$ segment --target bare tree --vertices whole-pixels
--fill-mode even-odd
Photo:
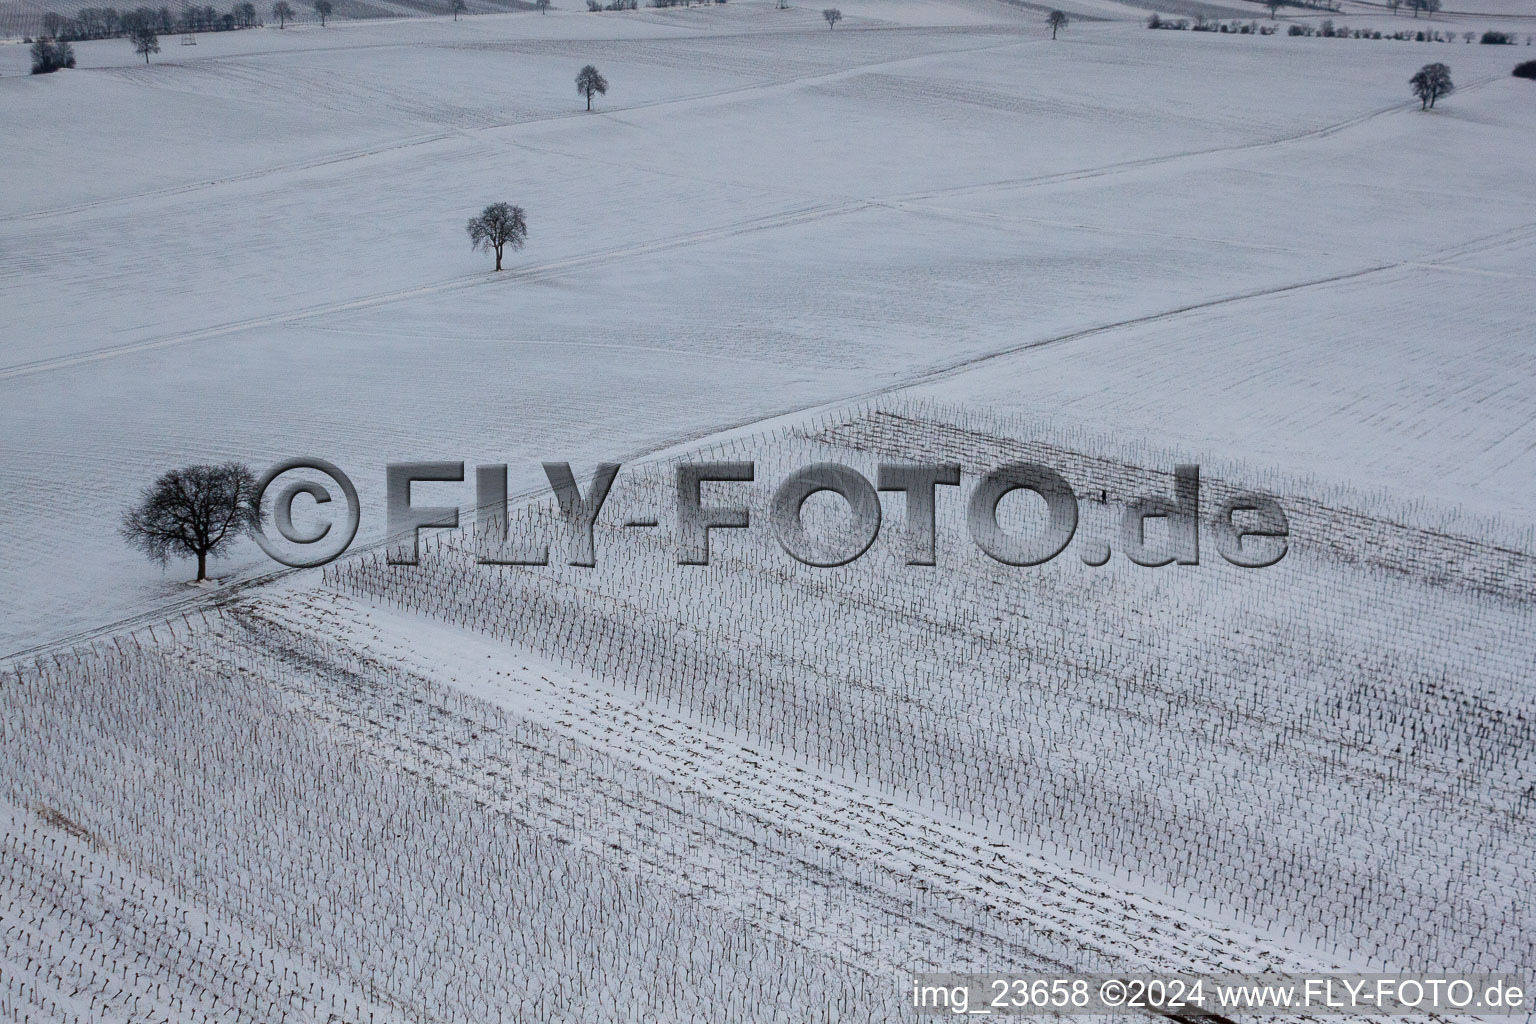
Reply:
[[[123,538],[163,565],[174,555],[186,554],[197,557],[197,581],[205,580],[207,557],[217,557],[239,537],[255,532],[262,520],[256,489],[256,478],[247,466],[232,462],[219,465],[193,465],[167,472],[143,492],[139,503],[125,512],[120,529]]]
[[[285,28],[286,21],[294,18],[294,10],[286,0],[279,0],[272,6],[272,16],[278,19],[280,23],[280,29]]]
[[[822,15],[829,25],[829,29],[835,28],[835,24],[842,19],[842,15],[839,9],[832,8],[823,10]]]
[[[1385,0],[1387,6],[1394,16],[1397,14],[1403,0]]]
[[[467,13],[468,8],[465,0],[452,0],[451,9],[454,21],[458,20],[460,14]]]
[[[321,17],[322,27],[325,27],[328,17],[331,15],[333,8],[331,0],[314,0],[312,5],[315,13]]]
[[[161,52],[156,32],[146,24],[134,27],[129,34],[129,38],[137,54],[143,55],[148,65],[150,54]]]
[[[1046,20],[1052,31],[1052,39],[1055,40],[1057,36],[1057,32],[1069,24],[1070,20],[1066,14],[1060,10],[1052,10],[1048,15]]]
[[[1415,96],[1421,99],[1421,110],[1433,108],[1437,99],[1454,91],[1454,87],[1448,66],[1442,63],[1432,63],[1424,66],[1409,81]]]
[[[494,252],[495,258],[495,271],[502,271],[503,250],[508,247],[518,251],[523,248],[527,235],[527,227],[523,208],[502,202],[487,205],[480,215],[469,220],[467,230],[473,250]]]
[[[581,69],[576,77],[576,85],[578,92],[586,97],[588,111],[592,110],[592,98],[594,93],[606,95],[608,84],[606,80],[593,65],[588,64]]]
[[[1433,14],[1441,9],[1441,0],[1408,0],[1410,6],[1413,10],[1416,19],[1421,11],[1425,12],[1428,17],[1432,18]]]
[[[550,4],[550,0],[535,0],[535,4],[541,14],[546,14]]]
[[[1265,0],[1265,5],[1269,10],[1271,15],[1271,19],[1275,20],[1278,11],[1284,4],[1286,0]]]

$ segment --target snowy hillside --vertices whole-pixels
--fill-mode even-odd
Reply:
[[[125,38],[75,41],[75,68],[31,76],[28,45],[0,43],[6,186],[0,190],[0,432],[9,500],[0,505],[0,1021],[880,1021],[908,1019],[895,993],[909,970],[1516,971],[1536,983],[1536,623],[1536,83],[1511,76],[1536,13],[1513,0],[1450,0],[1433,17],[1352,0],[1334,12],[1229,0],[1152,5],[1172,17],[1230,19],[1229,31],[1149,30],[1146,6],[1073,0],[1054,40],[1042,6],[993,0],[845,0],[834,26],[817,7],[752,0],[681,7],[419,16],[408,11],[160,38],[148,61]],[[1082,500],[1077,541],[1049,566],[1003,567],[968,542],[964,499],[941,489],[938,566],[906,566],[897,547],[906,506],[886,493],[881,539],[853,566],[816,570],[791,561],[766,528],[772,486],[799,466],[830,459],[875,477],[879,460],[956,463],[966,486],[1009,461],[1059,469]],[[329,459],[356,481],[362,524],[352,552],[323,569],[288,570],[243,538],[193,587],[190,559],[156,565],[118,534],[124,511],[169,468],[238,459],[258,472],[291,455]],[[1291,516],[1290,554],[1271,568],[1130,565],[1111,526],[1139,494],[1171,494],[1176,463],[1201,464],[1206,506],[1248,488],[1275,494]],[[480,566],[471,529],[475,463],[507,464],[515,530],[559,533],[541,462],[624,463],[598,527],[599,568]],[[710,567],[678,565],[674,471],[697,459],[756,460],[754,530],[717,535]],[[464,507],[464,530],[424,535],[421,566],[385,562],[386,463],[463,460],[469,482],[418,484],[415,503]],[[497,200],[526,209],[529,237],[500,273],[466,241],[465,222]],[[1408,78],[1431,61],[1449,64],[1457,89],[1423,111]],[[571,83],[587,63],[607,79],[589,114]],[[830,502],[807,515],[840,537]]]

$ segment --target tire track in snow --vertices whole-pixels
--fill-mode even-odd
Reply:
[[[340,163],[349,162],[459,137],[460,132],[441,132],[394,141],[388,144],[334,153],[297,162],[249,171],[212,179],[85,202],[68,206],[8,214],[0,217],[0,223],[17,223],[78,215],[117,205],[130,204],[144,199],[172,197],[288,173],[298,173]]]
[[[791,842],[831,852],[850,869],[802,882],[834,886],[838,900],[871,900],[875,911],[910,917],[918,932],[962,948],[990,938],[990,952],[1025,947],[1039,969],[1082,969],[1083,958],[1104,968],[1207,972],[1317,969],[1320,957],[1179,906],[931,814],[908,799],[834,777],[816,766],[769,752],[747,736],[730,735],[583,676],[550,665],[492,639],[416,616],[368,607],[331,590],[262,598],[238,616],[334,650],[339,657],[395,667],[414,677],[495,702],[499,692],[511,713],[771,827]],[[359,707],[327,710],[356,736],[368,736],[374,753],[390,758],[432,743],[406,722],[382,737],[376,727],[392,716],[367,707],[372,691],[361,687]],[[793,915],[768,913],[753,919],[793,940],[847,953],[848,929],[844,921],[798,922],[786,933],[780,925]],[[863,950],[866,971],[901,969],[912,950],[888,939]],[[437,768],[486,793],[474,758],[439,750],[449,756]],[[720,893],[735,909],[772,907],[782,891]],[[654,868],[676,872],[688,867],[659,855],[659,840],[650,840]],[[919,918],[906,896],[916,890],[937,893]],[[493,667],[528,660],[535,668],[509,680]],[[636,828],[633,838],[646,842],[646,830]],[[764,879],[740,879],[748,888]],[[857,906],[836,907],[859,916]]]
[[[956,197],[984,191],[1039,187],[1117,174],[1215,154],[1255,151],[1329,136],[1389,114],[1411,110],[1411,102],[1381,108],[1327,126],[1280,138],[1122,161],[1091,168],[864,199],[852,199],[819,207],[829,214],[874,206],[897,208],[928,199]],[[488,282],[478,277],[429,285],[234,322],[170,336],[0,368],[0,381],[181,343],[211,339],[255,327],[281,325],[338,312],[346,312]],[[477,129],[421,136],[387,146],[369,148],[265,170],[59,210],[0,217],[0,223],[69,214],[149,196],[172,195],[347,162],[503,128],[585,116],[585,111]],[[609,258],[652,253],[756,230],[805,222],[794,214],[743,222],[737,229],[724,226],[535,266],[511,276],[512,280],[537,280],[554,269],[582,267]],[[895,58],[831,72],[615,109],[612,113],[708,101],[735,94],[855,77],[871,68],[926,60],[955,53],[969,53],[1025,45],[1031,40],[1016,40],[963,50],[946,50]],[[1481,88],[1505,76],[1491,75],[1462,88],[1462,92]]]
[[[1083,169],[1007,179],[885,197],[883,201],[892,203],[915,202],[936,198],[949,198],[984,192],[1031,188],[1092,179],[1209,156],[1252,152],[1326,138],[1392,114],[1413,112],[1410,101],[1380,108],[1328,125],[1277,138],[1139,158]],[[1458,90],[1463,93],[1482,88],[1508,76],[1492,75],[1476,81]]]
[[[489,287],[504,282],[538,282],[612,260],[659,253],[755,232],[808,223],[873,207],[873,203],[859,200],[817,205],[653,240],[605,249],[538,264],[496,276],[480,274],[265,316],[254,317],[206,328],[64,356],[23,363],[0,369],[0,382],[148,351],[218,338],[256,328],[281,326],[336,314],[355,312],[408,299],[477,287]]]
[[[363,679],[342,702],[320,700],[300,681],[301,697],[374,753],[422,776],[443,778],[537,829],[556,818],[563,836],[605,857],[639,856],[647,870],[674,879],[715,872],[705,902],[795,942],[872,972],[911,970],[914,940],[938,962],[957,949],[1013,960],[1013,970],[1125,970],[1203,974],[1359,970],[1318,949],[1216,917],[1153,887],[1106,877],[976,830],[913,799],[833,774],[835,770],[768,750],[750,734],[727,731],[474,631],[322,590],[276,594],[240,609],[234,619],[261,626],[253,651],[295,651],[302,658],[402,671],[413,711]],[[472,714],[473,705],[442,705],[444,690],[468,694],[675,789],[666,799],[603,773],[602,794],[584,794],[582,782],[549,787],[524,773],[518,785],[547,788],[540,800],[556,812],[541,819],[494,781],[504,764],[486,765],[471,746],[445,742],[433,723]],[[710,825],[678,846],[670,829],[679,811]],[[591,830],[608,826],[605,808],[633,821],[606,829],[625,840],[622,849]],[[550,767],[561,779],[571,775],[569,760],[555,756]],[[481,716],[461,719],[473,736],[487,732]],[[595,815],[576,806],[579,800],[606,801]],[[766,828],[784,841],[764,847],[758,841]],[[835,915],[798,916],[813,905]],[[712,805],[727,808],[727,815],[700,814]],[[967,962],[942,965],[943,969],[972,970]]]
[[[506,281],[536,281],[610,260],[655,253],[759,231],[802,224],[832,216],[873,208],[905,209],[926,199],[954,196],[985,189],[1033,187],[1106,175],[1218,152],[1248,150],[1316,137],[1341,129],[1340,124],[1288,139],[1136,160],[1083,171],[878,198],[846,200],[659,239],[571,257],[529,267],[492,280],[479,275],[260,317],[249,318],[198,330],[0,368],[0,381],[66,368],[115,357],[229,335],[257,327],[279,326],[334,314],[367,309],[407,299]],[[1212,305],[1341,280],[1406,265],[1407,261],[1390,261],[1359,270],[1173,309],[1157,316],[1173,315]],[[1482,250],[1481,238],[1454,246],[1456,257]],[[1347,124],[1355,124],[1410,107],[1410,103],[1363,115]],[[1505,232],[1502,237],[1523,240],[1532,226],[1528,225]],[[1150,318],[1139,318],[1090,330],[1138,324]],[[988,358],[1020,350],[1015,347],[977,358]],[[1086,333],[1077,332],[1052,340],[1070,340]],[[1488,78],[1466,88],[1471,89],[1496,79]]]
[[[631,463],[778,420],[812,416],[950,377],[989,361],[1128,328],[1166,321],[1213,308],[1355,280],[1398,269],[1436,267],[1435,260],[1456,258],[1513,244],[1536,235],[1535,223],[1447,247],[1418,258],[1382,263],[1356,270],[1219,297],[1118,321],[1108,322],[913,371],[894,382],[829,401],[796,406],[680,434],[615,456],[612,461]],[[251,591],[312,570],[284,568],[251,572],[214,591],[202,592],[165,602],[143,612],[2,655],[0,663],[33,658],[86,645],[98,639],[231,603]],[[64,368],[51,362],[18,371],[0,371],[0,380]],[[125,354],[121,349],[69,358],[69,366]],[[488,283],[479,278],[468,281],[451,282],[420,291],[439,291]],[[382,539],[349,548],[349,556],[376,550],[388,542]],[[190,339],[179,336],[134,346],[134,350],[171,345]],[[508,497],[513,503],[529,501],[546,493],[542,487]],[[284,323],[324,314],[325,310],[263,320]],[[852,204],[844,213],[876,204]],[[368,304],[382,304],[392,299],[386,295]],[[231,333],[245,326],[233,326],[219,333]],[[578,258],[595,263],[600,256]]]
[[[293,173],[297,174],[339,164],[368,159],[442,141],[470,138],[486,133],[590,117],[589,111],[577,110],[417,136],[382,145],[356,149],[212,179],[107,198],[79,204],[0,216],[0,223],[15,223],[71,216],[146,199],[176,196]],[[873,69],[943,57],[1026,45],[1035,41],[1031,38],[967,48],[938,50],[884,59],[837,70],[749,84],[696,94],[603,108],[599,113],[606,120],[617,114],[698,104],[748,93],[797,88],[802,85],[853,77]],[[416,44],[380,44],[391,46]]]
[[[1281,138],[1123,161],[1092,168],[830,204],[799,211],[553,261],[511,274],[508,280],[529,281],[545,279],[560,271],[585,267],[609,259],[648,254],[768,228],[794,225],[844,212],[873,207],[903,208],[904,204],[987,191],[1039,187],[1112,175],[1214,154],[1252,151],[1325,137],[1392,113],[1411,110],[1411,102],[1382,108],[1326,126]],[[76,366],[106,358],[221,337],[257,327],[280,326],[327,315],[372,308],[386,303],[491,283],[476,276],[243,320],[138,342],[0,368],[0,381]],[[287,166],[84,205],[71,209],[0,217],[0,223],[69,214],[151,195],[174,195],[291,172],[338,164],[502,128],[585,116],[585,111],[478,129],[422,136],[387,146],[364,149]],[[758,84],[618,109],[612,112],[701,102],[735,94],[854,77],[874,67],[921,61],[955,53],[967,53],[1026,45],[1028,39],[971,48],[911,55],[765,85]],[[1491,75],[1461,89],[1465,92],[1480,88],[1505,76]],[[1400,265],[1392,262],[1357,272],[1352,277]],[[1324,278],[1301,285],[1283,286],[1279,291],[1340,279]],[[1196,308],[1192,306],[1170,311],[1177,314]]]
[[[651,738],[669,727],[646,713],[626,715],[620,706],[604,701],[597,718],[552,692],[538,717],[514,713],[558,737],[613,758],[602,775],[607,785],[572,800],[573,767],[569,756],[553,743],[523,747],[514,763],[452,736],[441,723],[462,717],[477,739],[497,732],[488,719],[470,719],[440,703],[446,686],[407,668],[406,689],[354,678],[359,661],[368,671],[404,664],[390,655],[338,642],[338,630],[359,625],[345,615],[318,628],[304,620],[323,609],[307,597],[242,609],[213,627],[219,643],[214,659],[240,651],[257,660],[293,657],[305,666],[304,683],[281,685],[310,715],[396,770],[421,776],[513,818],[521,826],[576,844],[590,854],[623,862],[637,857],[646,874],[674,886],[680,896],[753,921],[757,926],[866,970],[895,962],[888,953],[872,963],[870,939],[896,902],[850,891],[843,874],[827,872],[827,858],[811,858],[799,842],[803,836],[748,808],[710,817],[708,832],[689,831],[680,844],[677,833],[657,827],[682,815],[693,816],[714,797],[698,779],[665,779],[672,792],[659,794],[635,784],[637,777],[656,778],[655,766],[637,762],[637,746],[611,731],[630,728]],[[700,775],[713,772],[722,748],[707,739],[686,744],[682,757]],[[625,756],[575,737],[600,728],[608,744],[621,744]],[[932,926],[916,921],[912,930],[936,946],[942,938]],[[837,906],[839,922],[825,921],[830,906]],[[515,794],[498,780],[516,778]]]
[[[70,216],[143,199],[174,196],[375,157],[428,144],[492,132],[586,117],[587,111],[575,111],[418,136],[385,145],[361,148],[213,179],[49,209],[0,215],[0,224]],[[1326,126],[1278,138],[1142,158],[1082,169],[889,196],[880,201],[900,202],[1014,187],[1028,187],[1088,179],[1201,156],[1261,149],[1325,137],[1388,114],[1412,110],[1410,101],[1361,114]],[[600,113],[607,115],[691,105],[752,92],[765,92],[854,77],[873,69],[943,57],[1027,45],[1038,40],[1031,38],[977,47],[935,51],[872,62],[843,69],[684,96],[606,108]],[[1507,76],[1493,75],[1458,90],[1465,93]],[[414,44],[378,44],[386,46]]]
[[[831,410],[950,376],[985,362],[1035,348],[1046,347],[1244,301],[1342,282],[1402,268],[1435,269],[1436,263],[1518,244],[1536,236],[1536,224],[1528,224],[1448,246],[1414,259],[1381,263],[1352,271],[1220,297],[1115,322],[1105,323],[976,355],[954,363],[921,368],[895,382],[828,402],[789,407],[774,412],[675,436],[618,457],[629,462],[778,419]],[[0,368],[0,381],[20,378],[129,354],[225,336],[255,327],[284,325],[335,313],[370,308],[410,297],[494,284],[498,281],[478,276],[240,321],[101,350]],[[983,186],[959,187],[878,199],[830,204],[555,261],[503,277],[506,281],[536,280],[613,259],[650,253],[871,208],[904,209],[900,204],[972,190]],[[306,571],[286,568],[248,573],[220,589],[170,600],[147,611],[1,655],[3,661],[36,657],[196,611],[226,604],[243,593]],[[1374,111],[1284,139],[1226,147],[1230,150],[1265,148],[1310,138],[1323,137],[1398,110],[1412,109],[1410,103]],[[1204,151],[1149,158],[1066,174],[1082,177],[1135,169],[1159,162],[1170,162],[1211,152]],[[1007,181],[991,187],[1031,186],[1065,179],[1062,174]],[[1484,87],[1505,77],[1495,74],[1463,88],[1462,92]],[[528,501],[542,492],[534,490],[515,498]],[[383,541],[354,548],[353,553],[373,549]],[[423,145],[431,139],[418,139],[408,145]]]

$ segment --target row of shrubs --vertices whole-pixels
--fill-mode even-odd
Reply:
[[[586,0],[588,12],[636,10],[638,6],[638,0],[613,0],[605,5],[599,0]],[[728,0],[648,0],[648,7],[663,8],[679,6],[692,6],[696,3],[700,6],[706,6],[712,2],[716,4],[724,4]]]
[[[65,68],[73,69],[76,65],[76,59],[71,45],[67,42],[56,41],[47,39],[38,39],[31,46],[32,74],[47,74]]]
[[[1226,22],[1207,19],[1203,16],[1199,16],[1192,22],[1187,19],[1165,19],[1155,13],[1148,18],[1147,27],[1151,29],[1174,30],[1190,30],[1198,32],[1214,32],[1240,34],[1271,35],[1276,31],[1276,26],[1252,21],[1245,22],[1237,21]]]
[[[1157,25],[1152,25],[1152,18],[1147,18],[1147,29],[1174,29],[1181,32],[1188,28],[1190,32],[1231,32],[1236,35],[1275,35],[1275,25],[1261,25],[1256,21],[1211,21],[1199,16],[1193,23],[1182,19],[1165,21],[1158,21]]]
[[[1409,30],[1386,33],[1378,30],[1362,29],[1352,29],[1342,26],[1335,27],[1331,20],[1326,20],[1318,26],[1295,24],[1289,26],[1289,36],[1316,36],[1330,38],[1382,39],[1404,41],[1455,43],[1458,37],[1455,32],[1442,32],[1430,30]],[[1515,45],[1518,41],[1517,34],[1494,31],[1486,31],[1481,34],[1480,43],[1491,45]],[[1479,39],[1478,32],[1468,31],[1458,36],[1465,43],[1470,44]],[[1526,42],[1530,44],[1529,35]]]
[[[605,5],[599,0],[586,0],[588,12],[636,10],[639,5],[638,0],[613,0]],[[665,8],[679,6],[692,6],[696,3],[700,6],[706,6],[712,2],[716,4],[724,4],[728,0],[648,0],[647,6],[654,8]]]
[[[1199,20],[1192,27],[1193,31],[1219,32],[1223,33],[1268,35],[1276,32],[1276,25],[1262,25],[1255,23],[1234,23],[1206,21],[1202,24]]]
[[[1288,34],[1292,36],[1316,36],[1330,38],[1381,39],[1427,42],[1455,42],[1458,38],[1457,33],[1420,30],[1409,30],[1385,33],[1379,30],[1335,26],[1330,18],[1317,25],[1294,23],[1289,25]],[[1147,28],[1152,29],[1263,35],[1274,34],[1278,26],[1251,21],[1219,21],[1198,17],[1192,22],[1188,19],[1167,19],[1154,12],[1147,20]],[[1464,32],[1459,38],[1469,44],[1476,40],[1489,45],[1513,45],[1519,42],[1517,34],[1490,30],[1482,33],[1480,39],[1476,32]],[[1526,36],[1526,46],[1531,44],[1531,36]]]

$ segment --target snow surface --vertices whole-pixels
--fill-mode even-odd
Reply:
[[[79,69],[32,79],[23,46],[0,45],[7,174],[0,195],[1,652],[17,652],[0,685],[1,1014],[120,1020],[608,1019],[881,1020],[898,970],[972,967],[1532,966],[1531,608],[1536,492],[1534,86],[1508,76],[1523,47],[1146,31],[1140,9],[1109,0],[1064,3],[1076,21],[1053,43],[1035,6],[978,0],[847,0],[835,32],[811,8],[738,0],[682,10],[404,19],[207,35],[144,66],[123,40],[78,44]],[[661,532],[599,573],[483,570],[468,558],[466,534],[432,538],[419,571],[383,569],[376,552],[282,580],[250,543],[214,566],[220,585],[188,589],[189,565],[151,566],[115,535],[120,512],[158,471],[190,461],[322,456],[350,471],[363,497],[362,545],[381,538],[384,463],[408,458],[510,463],[514,493],[542,491],[541,460],[628,462],[654,505],[669,457],[747,452],[766,439],[765,480],[808,458],[940,457],[978,469],[1034,454],[1110,492],[1084,512],[1085,539],[1180,460],[1201,461],[1212,493],[1248,484],[1278,491],[1296,516],[1295,554],[1276,571],[1088,569],[1077,558],[1013,573],[972,552],[933,579],[891,562],[890,531],[867,563],[835,576],[784,567],[770,539],[728,540],[708,573],[681,575]],[[499,276],[465,244],[464,220],[496,199],[528,209],[530,242]],[[1351,0],[1338,21],[1387,29],[1501,27],[1485,16],[1413,21]],[[1405,80],[1427,60],[1450,62],[1460,90],[1421,114]],[[613,87],[585,113],[571,79],[596,62]],[[416,488],[419,502],[469,504],[469,483]],[[939,520],[949,545],[961,521],[952,503]]]
[[[1132,23],[1077,23],[1052,44],[1037,12],[998,3],[847,3],[845,24],[829,33],[815,11],[754,2],[680,11],[429,19],[217,34],[144,67],[120,40],[80,44],[81,69],[36,79],[20,75],[23,47],[0,47],[9,183],[0,199],[0,420],[13,499],[0,513],[8,585],[0,595],[0,649],[15,650],[103,624],[177,595],[185,565],[162,572],[125,549],[112,530],[119,511],[159,468],[190,460],[320,454],[351,472],[364,493],[364,537],[378,535],[383,462],[408,456],[509,462],[519,484],[536,485],[538,459],[610,459],[771,414],[911,382],[970,359],[1242,295],[1257,297],[977,367],[977,397],[1118,430],[1158,430],[1159,441],[1459,502],[1530,523],[1530,364],[1519,343],[1533,303],[1518,245],[1532,223],[1530,84],[1506,77],[1513,48],[1150,32]],[[531,243],[499,277],[464,244],[463,220],[494,198],[529,210]],[[1447,51],[1462,92],[1423,116],[1405,93],[1408,73]],[[587,116],[568,80],[592,59],[614,85]],[[218,570],[237,575],[270,566],[249,544]]]
[[[1351,548],[1410,528],[1341,506],[1292,506],[1294,554],[1270,571],[1199,567],[1002,567],[965,544],[961,500],[940,500],[938,569],[902,566],[895,521],[866,559],[831,572],[794,566],[763,532],[718,537],[709,568],[673,565],[673,529],[635,535],[616,523],[664,505],[675,484],[662,457],[620,478],[598,537],[601,569],[477,567],[464,533],[429,538],[419,568],[390,567],[374,554],[266,587],[251,597],[17,667],[0,690],[0,781],[18,805],[0,831],[9,876],[1,1006],[53,1020],[83,992],[113,1019],[147,1020],[180,997],[205,1005],[210,977],[232,997],[205,1009],[212,1020],[302,1020],[339,994],[345,1021],[361,987],[384,1020],[531,1020],[669,1020],[727,1002],[726,1020],[891,1020],[901,1013],[889,980],[911,970],[1463,970],[1527,970],[1532,962],[1531,565],[1487,579],[1477,565],[1508,550],[1424,533],[1389,551]],[[743,492],[759,519],[775,478],[818,457],[861,467],[888,456],[954,459],[971,475],[995,461],[1039,458],[1114,497],[1087,503],[1079,532],[1090,545],[1132,494],[1166,490],[1166,473],[1144,441],[1073,448],[1038,426],[900,400],[712,442],[686,457],[758,458],[763,478]],[[172,908],[135,924],[141,954],[118,938],[141,890],[175,884]],[[514,528],[559,545],[547,500],[516,510]],[[221,935],[258,926],[262,942],[197,944],[186,917],[205,914]],[[81,854],[59,832],[119,858],[78,873]],[[1206,475],[1207,498],[1254,481]],[[98,927],[61,946],[81,916]]]

